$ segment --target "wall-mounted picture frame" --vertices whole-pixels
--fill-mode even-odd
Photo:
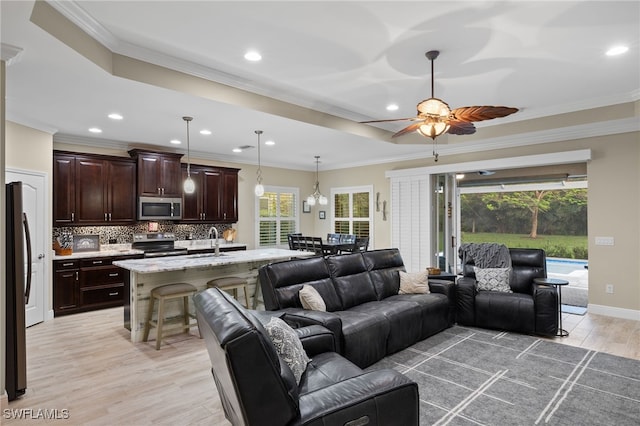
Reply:
[[[326,219],[326,212],[324,211],[319,211],[319,219],[323,220]]]
[[[305,200],[303,200],[302,203],[302,212],[305,213],[309,213],[311,212],[311,208],[307,201]]]

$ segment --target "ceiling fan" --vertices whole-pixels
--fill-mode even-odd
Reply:
[[[431,62],[431,97],[417,104],[417,116],[408,118],[365,121],[360,123],[375,123],[399,121],[415,121],[392,136],[397,137],[414,131],[435,141],[436,137],[446,132],[450,134],[461,135],[472,134],[477,132],[473,122],[503,117],[518,112],[517,108],[501,106],[472,106],[462,107],[451,110],[449,106],[442,100],[434,97],[434,60],[438,57],[440,52],[436,50],[427,51],[425,55]],[[438,158],[434,147],[434,154],[436,162]]]

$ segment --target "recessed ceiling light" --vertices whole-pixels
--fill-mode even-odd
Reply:
[[[176,139],[174,139],[170,140],[170,143],[173,144],[178,145],[182,143],[181,141]]]
[[[242,151],[242,149],[240,148],[233,148],[233,150],[232,151],[236,153],[241,153]]]
[[[614,46],[607,50],[606,55],[609,56],[616,56],[627,52],[630,49],[626,46],[622,45],[617,45],[619,46]]]
[[[399,106],[396,104],[388,104],[386,108],[387,111],[395,111],[399,109]]]
[[[210,130],[204,129],[200,131],[200,134],[205,135],[210,135],[213,133]]]
[[[102,133],[102,130],[98,128],[94,127],[87,129],[90,131],[88,132],[95,133]]]
[[[245,53],[244,58],[249,61],[254,62],[260,61],[262,58],[261,54],[259,52],[252,50]]]
[[[108,118],[115,120],[122,120],[123,118],[123,116],[117,113],[112,113],[108,115]]]
[[[267,140],[266,142],[265,140],[265,145],[271,146],[275,145],[275,142],[272,140]]]

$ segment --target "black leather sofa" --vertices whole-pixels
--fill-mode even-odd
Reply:
[[[457,303],[456,319],[458,324],[488,328],[544,335],[555,335],[558,327],[558,299],[556,287],[534,284],[534,278],[546,278],[546,256],[544,250],[536,249],[509,248],[512,266],[510,286],[513,293],[494,291],[477,291],[473,260],[469,259],[462,265],[463,271],[463,276],[458,278],[456,283]]]
[[[227,294],[217,288],[212,288],[194,295],[196,314],[201,335],[205,340],[211,361],[213,377],[227,418],[233,425],[269,426],[276,425],[418,425],[419,406],[417,384],[395,370],[381,370],[365,372],[335,352],[333,335],[321,326],[302,327],[296,330],[308,355],[312,357],[298,384],[288,365],[279,357],[269,336],[256,316],[257,311],[248,311]]]
[[[288,320],[301,325],[322,325],[334,334],[337,351],[362,369],[387,356],[452,326],[455,318],[455,288],[453,282],[442,280],[429,280],[430,294],[397,294],[400,286],[398,271],[404,271],[404,264],[397,248],[342,255],[297,259],[265,265],[258,272],[266,310],[286,312]],[[297,294],[305,284],[312,286],[320,293],[326,305],[327,311],[304,310]]]

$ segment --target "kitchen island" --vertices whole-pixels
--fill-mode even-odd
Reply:
[[[205,289],[208,281],[215,278],[234,276],[247,279],[249,287],[249,295],[252,301],[257,297],[259,301],[261,296],[257,282],[258,269],[262,266],[271,262],[290,259],[296,257],[304,257],[313,256],[313,252],[307,252],[278,249],[260,249],[254,250],[225,252],[216,257],[212,254],[202,254],[116,261],[113,264],[129,271],[125,278],[124,326],[131,331],[131,340],[136,343],[142,340],[145,316],[150,298],[150,293],[153,288],[166,284],[184,282],[192,284],[200,291]],[[181,303],[177,300],[175,304],[168,303],[165,309],[165,317],[180,316]]]

